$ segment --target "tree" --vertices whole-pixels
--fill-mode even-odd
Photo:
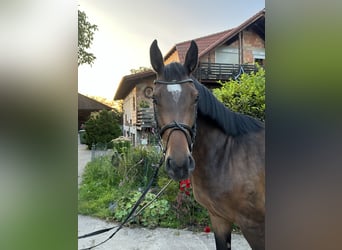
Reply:
[[[234,111],[241,113],[246,114],[259,119],[263,121],[265,120],[265,71],[262,67],[258,67],[258,71],[254,73],[248,74],[244,73],[236,80],[232,80],[222,83],[222,87],[218,89],[214,89],[213,93],[217,98],[229,108]]]
[[[134,74],[144,72],[152,70],[150,69],[152,68],[141,66],[140,65],[139,69],[132,69],[130,70],[131,74]]]
[[[102,143],[108,148],[112,148],[113,146],[112,140],[118,137],[122,134],[119,124],[120,114],[114,110],[112,111],[103,110],[99,112],[93,112],[89,120],[85,124],[85,130],[86,132],[85,139],[89,149],[92,147],[92,144]]]
[[[93,24],[92,24],[86,19],[88,18],[85,12],[78,10],[78,65],[85,64],[93,65],[94,61],[96,58],[93,53],[88,52],[87,49],[89,49],[92,44],[94,37],[94,33],[97,29],[98,31],[97,25]]]

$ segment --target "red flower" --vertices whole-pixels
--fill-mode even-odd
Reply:
[[[211,231],[209,226],[205,226],[207,227],[204,227],[204,231],[205,233],[209,233]]]
[[[188,180],[185,180],[186,188],[190,188],[191,186],[191,184],[190,179],[186,179]]]
[[[188,179],[180,181],[180,190],[183,191],[184,191],[184,188],[191,188],[191,184],[190,179]]]
[[[183,180],[179,182],[180,187],[179,185],[179,187],[180,191],[185,192],[186,195],[189,196],[190,196],[190,192],[191,184],[190,179],[185,179],[187,180]]]

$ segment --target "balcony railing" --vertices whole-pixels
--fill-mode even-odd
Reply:
[[[136,126],[138,130],[142,130],[144,128],[149,128],[153,126],[154,118],[154,113],[153,108],[139,108],[137,112],[137,121]]]
[[[207,81],[228,80],[233,79],[237,77],[242,73],[249,73],[258,69],[255,65],[247,64],[232,64],[210,63],[199,63],[198,67],[194,73],[192,74],[200,81]]]

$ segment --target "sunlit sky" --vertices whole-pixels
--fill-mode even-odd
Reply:
[[[150,67],[149,54],[149,47],[153,40],[157,38],[160,49],[164,55],[177,43],[204,36],[229,29],[237,26],[265,7],[265,0],[200,0],[143,0],[79,0],[79,9],[86,12],[89,21],[98,26],[90,52],[94,53],[96,59],[93,65],[81,65],[78,69],[78,91],[83,94],[94,96],[99,96],[109,99],[113,99],[115,92],[122,77],[130,74],[130,69],[137,69],[141,67]]]

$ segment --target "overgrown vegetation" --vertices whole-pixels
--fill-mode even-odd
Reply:
[[[82,183],[79,190],[79,213],[98,217],[120,222],[123,221],[139,197],[154,173],[154,164],[158,164],[160,159],[160,155],[154,147],[128,147],[121,144],[123,148],[118,149],[118,143],[114,148],[114,156],[117,160],[113,160],[111,156],[100,157],[91,162],[86,166]],[[130,225],[138,225],[150,227],[191,228],[195,230],[203,230],[203,227],[209,225],[209,218],[206,210],[199,205],[194,199],[189,185],[186,191],[180,187],[179,183],[173,181],[162,195],[148,207],[138,216],[130,222]],[[158,180],[153,185],[151,192],[148,193],[138,210],[154,198],[156,194],[169,180],[164,167],[159,172]]]
[[[214,89],[213,93],[217,98],[233,111],[238,112],[249,115],[253,117],[258,118],[263,121],[265,120],[265,71],[262,67],[258,67],[258,71],[254,73],[249,74],[243,73],[237,80],[233,80],[226,82],[220,82],[223,86],[220,88]]]

